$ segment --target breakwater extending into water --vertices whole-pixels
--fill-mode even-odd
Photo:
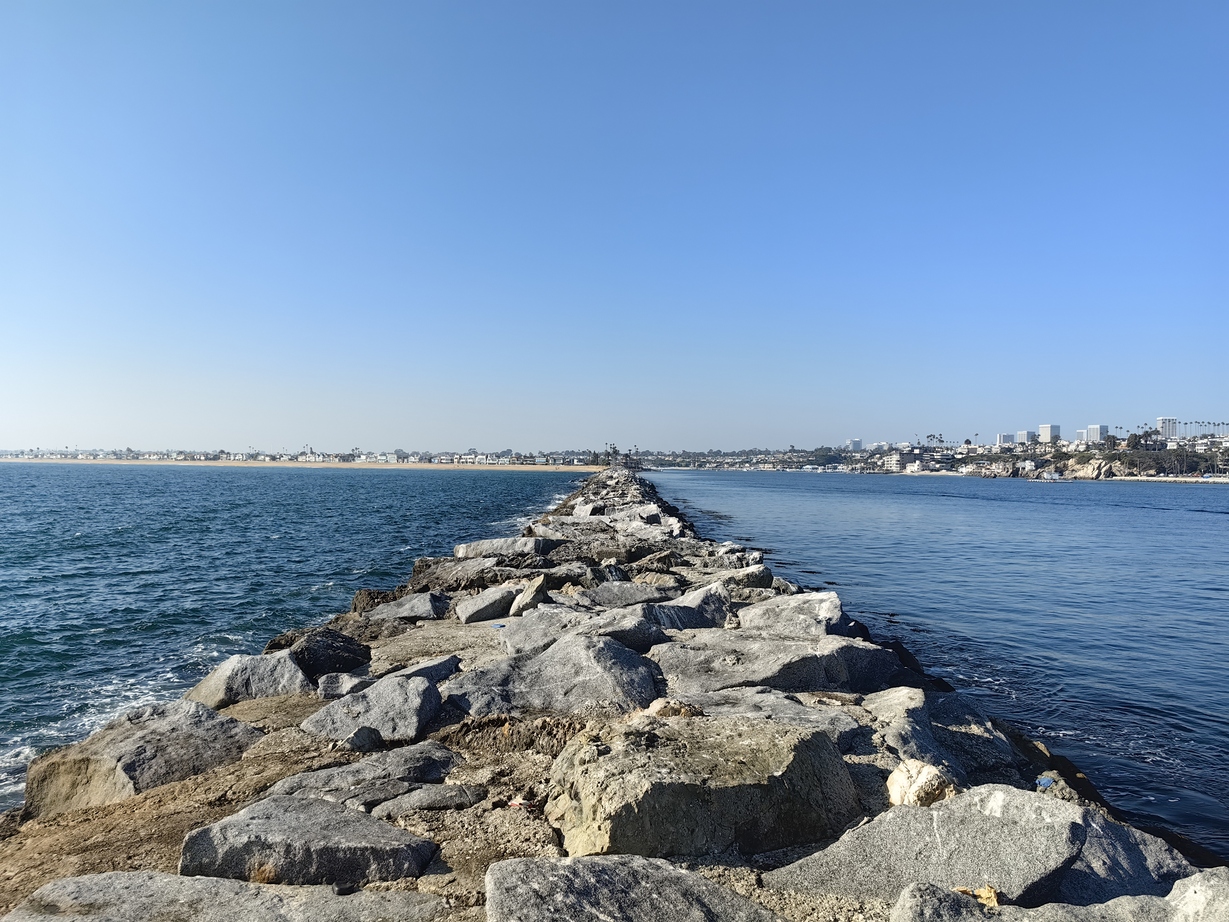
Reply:
[[[0,862],[11,881],[95,869],[179,869],[189,876],[140,875],[139,898],[147,908],[178,900],[290,902],[359,919],[391,909],[420,918],[541,918],[602,913],[611,918],[658,918],[663,905],[712,907],[710,918],[923,918],[940,908],[951,918],[981,918],[978,904],[935,887],[968,886],[988,902],[1098,904],[1122,894],[1167,913],[1194,900],[1223,900],[1224,874],[1198,874],[1164,844],[1114,823],[1023,741],[1015,746],[970,700],[920,673],[905,649],[876,644],[828,592],[806,592],[770,573],[756,550],[704,540],[645,484],[619,471],[593,479],[579,495],[514,539],[460,544],[451,556],[419,560],[410,581],[390,596],[367,594],[328,630],[295,632],[270,645],[268,655],[229,660],[180,703],[120,721],[86,744],[46,756],[33,767],[24,825],[0,842]],[[128,878],[105,875],[47,887],[25,915],[135,904]],[[925,858],[916,846],[942,829],[947,844]],[[94,767],[109,760],[121,771],[102,782]],[[124,755],[135,747],[155,756],[136,766]],[[378,894],[382,882],[399,882],[409,894]],[[560,862],[563,854],[612,856]],[[134,822],[146,833],[142,843],[131,842]],[[671,856],[672,865],[635,856]]]

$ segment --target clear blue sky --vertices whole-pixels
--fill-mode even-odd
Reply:
[[[1158,415],[1229,420],[1229,4],[1219,3],[607,3],[11,2],[0,3],[0,448],[69,446],[468,449],[598,447],[607,441],[659,448],[813,445],[939,433],[960,438],[1059,422],[1066,432],[1091,422],[1133,426]]]

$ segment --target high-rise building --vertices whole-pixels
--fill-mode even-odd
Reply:
[[[1109,434],[1109,427],[1105,425],[1089,425],[1087,428],[1087,441],[1097,443],[1105,441]]]
[[[1015,436],[1011,433],[1000,433],[996,435],[996,446],[1001,446],[1014,444],[1015,440]]]
[[[1076,430],[1075,439],[1077,442],[1081,442],[1088,441],[1088,430],[1084,429],[1079,429],[1081,430]]]
[[[1040,442],[1044,444],[1053,444],[1057,443],[1060,437],[1060,426],[1056,424],[1040,424],[1038,434]]]
[[[861,439],[850,439],[845,443],[848,450],[855,451],[861,451],[863,444]]]
[[[1036,442],[1038,438],[1038,434],[1036,432],[1025,430],[1017,431],[1016,438],[1017,443],[1027,444]]]
[[[1172,439],[1178,437],[1178,419],[1171,417],[1157,417],[1157,428],[1162,439]]]

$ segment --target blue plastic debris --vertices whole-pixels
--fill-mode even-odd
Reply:
[[[1035,782],[1038,787],[1044,790],[1050,788],[1054,783],[1054,779],[1046,777],[1038,777]]]

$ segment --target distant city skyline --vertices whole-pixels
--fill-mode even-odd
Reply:
[[[631,444],[723,448],[945,437],[1134,420],[1140,406],[1199,419],[1213,414],[1225,391],[1218,354],[1229,339],[1229,151],[1225,4],[918,4],[574,3],[361,4],[47,3],[0,5],[0,202],[0,446],[438,447]]]

